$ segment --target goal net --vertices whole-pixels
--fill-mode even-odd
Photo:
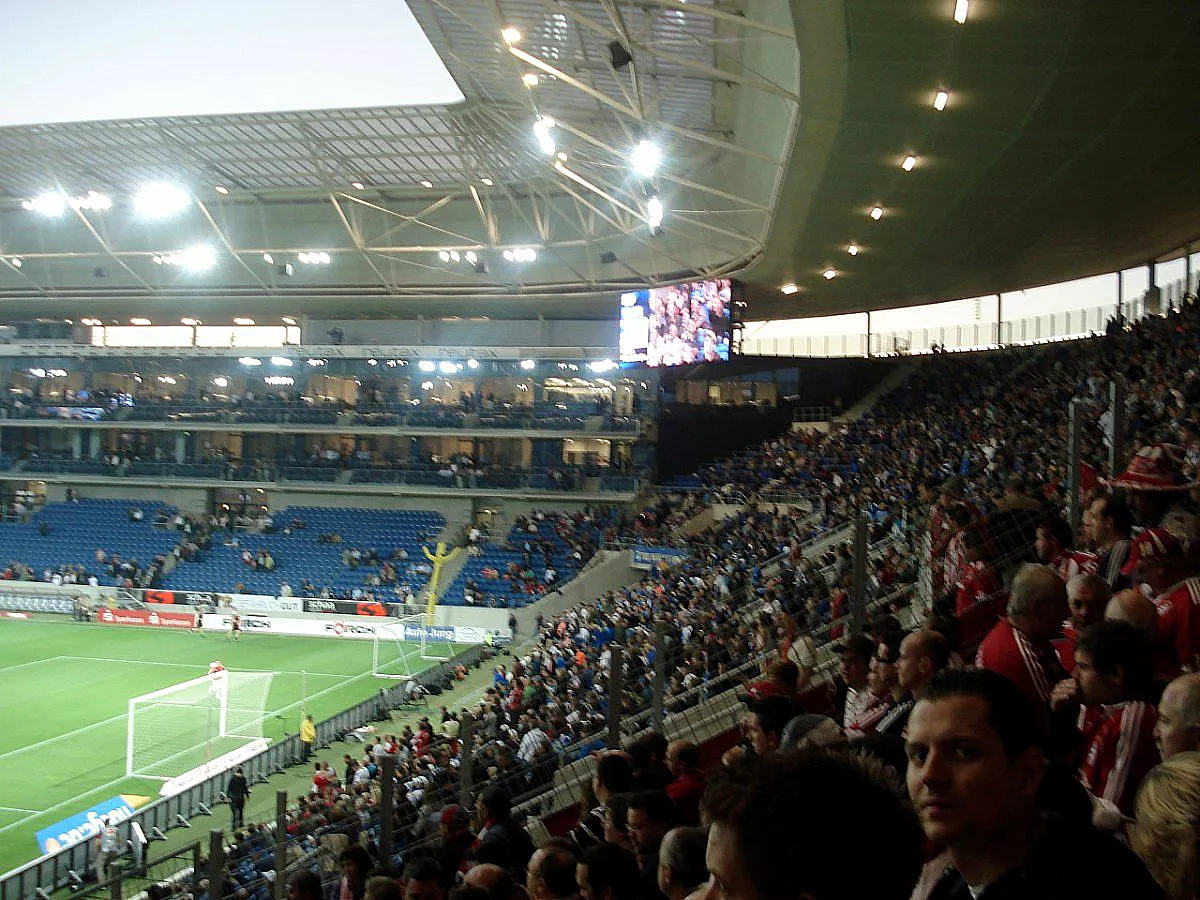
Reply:
[[[222,670],[131,699],[128,705],[126,775],[168,779],[192,770],[207,762],[263,736],[263,722],[274,673],[241,673]]]

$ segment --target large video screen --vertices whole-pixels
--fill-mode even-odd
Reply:
[[[729,360],[730,350],[733,283],[730,279],[715,279],[625,293],[620,296],[620,322],[619,351],[621,364],[643,364],[654,367]]]

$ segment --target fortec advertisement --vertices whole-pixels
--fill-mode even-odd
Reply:
[[[119,795],[96,805],[80,813],[65,819],[37,832],[36,838],[43,853],[50,853],[91,839],[99,835],[102,827],[99,819],[104,815],[116,824],[131,817],[136,809],[150,802],[150,797],[138,795]]]
[[[96,620],[102,624],[144,626],[187,629],[195,626],[196,614],[154,609],[150,610],[112,609],[103,608],[96,612]]]

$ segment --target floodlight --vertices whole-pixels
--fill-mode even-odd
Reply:
[[[433,188],[433,182],[428,179],[423,179],[419,182],[422,187],[427,188]]]
[[[781,293],[788,295],[796,294],[799,290],[798,286],[794,283],[790,282],[782,285],[780,288]]]
[[[242,366],[256,367],[262,365],[262,360],[257,358],[249,357],[241,357],[238,361]]]
[[[223,196],[227,196],[230,194],[230,190],[226,186],[218,184],[214,186],[215,192]]]
[[[935,110],[942,111],[947,107],[949,96],[949,92],[943,89],[936,92],[933,104]]]
[[[436,365],[434,362],[427,360],[422,360],[417,364],[421,372],[432,372],[436,370]]]
[[[904,158],[901,164],[901,168],[906,172],[911,172],[917,163],[917,158],[913,155],[909,154]]]
[[[662,154],[661,149],[652,141],[643,139],[636,145],[631,154],[631,164],[634,170],[640,177],[648,179],[653,178],[661,162]]]
[[[479,362],[475,359],[467,359],[467,367],[473,370],[479,368]]]
[[[134,317],[129,320],[131,325],[140,326],[147,326],[151,325],[151,320],[144,318],[138,317]]]
[[[274,264],[275,260],[272,254],[268,252],[263,254],[263,261],[269,264]]]
[[[654,195],[649,198],[647,202],[647,211],[646,220],[648,225],[651,230],[655,230],[661,227],[664,217],[664,207],[662,201],[658,196]]]
[[[216,251],[209,245],[195,245],[182,251],[178,255],[178,264],[187,271],[198,272],[205,271],[212,268],[216,262]]]
[[[365,185],[362,181],[351,181],[351,187],[359,191],[365,190]]]
[[[437,253],[439,258],[443,263],[450,262],[450,255],[449,251],[442,250]]]
[[[484,177],[480,179],[481,183],[485,186],[491,187],[494,183],[492,179],[488,177]]]
[[[884,211],[881,206],[875,206],[869,211],[870,218],[877,221],[882,218]]]
[[[278,356],[273,356],[270,360],[273,365],[281,367],[292,367],[294,363],[290,358]]]
[[[822,276],[827,280],[832,280],[837,277],[837,271],[831,267],[823,271]]]
[[[255,326],[255,320],[248,317],[235,317],[233,320],[235,325],[242,326]]]
[[[451,250],[450,253],[450,257],[452,261],[457,263],[461,261],[461,254],[456,250]]]
[[[229,382],[228,378],[221,376],[217,376],[212,379],[212,383],[217,387],[224,388],[228,386]]]
[[[969,8],[969,0],[956,0],[953,17],[955,22],[962,25],[966,22]]]
[[[520,362],[520,368],[523,370],[531,370],[535,368],[536,364],[534,360],[529,359],[525,359]]]
[[[525,86],[530,88],[537,87],[541,81],[539,77],[536,73],[529,72],[522,74],[522,81]]]
[[[67,209],[67,196],[60,192],[46,192],[22,203],[23,208],[29,211],[33,211],[48,217],[58,217]]]
[[[14,257],[9,260],[11,266],[15,268],[20,269],[23,265],[23,260],[19,257]]]
[[[438,370],[444,374],[453,374],[458,370],[456,366],[453,362],[443,361],[438,364]]]
[[[852,256],[857,256],[860,250],[857,244],[851,241],[847,248],[847,253]]]
[[[522,40],[523,35],[519,29],[513,26],[506,26],[501,31],[501,35],[504,41],[510,45],[518,43]]]
[[[547,116],[539,116],[533,126],[534,135],[541,150],[548,156],[554,156],[556,152],[556,143],[551,130],[555,125],[555,121]]]
[[[182,188],[173,184],[157,182],[146,185],[139,190],[134,198],[134,205],[138,214],[144,217],[153,219],[166,217],[181,211],[191,203],[190,195]]]
[[[478,255],[473,251],[465,251],[464,256],[465,260],[469,263],[474,264],[478,261]]]
[[[200,320],[190,317],[185,317],[180,320],[181,324],[188,326],[194,327],[200,325]]]

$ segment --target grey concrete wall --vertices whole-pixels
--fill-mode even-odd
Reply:
[[[127,500],[140,503],[160,502],[175,506],[186,512],[197,513],[206,513],[209,509],[209,491],[205,489],[165,486],[157,489],[140,486],[136,487],[131,486],[90,484],[75,485],[78,495],[82,498]],[[65,483],[47,482],[47,498],[49,502],[61,502],[65,500],[66,489],[71,486]]]
[[[539,612],[548,617],[558,614],[595,598],[607,591],[614,590],[636,583],[644,573],[631,567],[632,555],[630,551],[600,551],[580,575],[557,592],[521,609],[516,611],[519,627],[518,644],[524,643],[532,636],[535,620]]]

